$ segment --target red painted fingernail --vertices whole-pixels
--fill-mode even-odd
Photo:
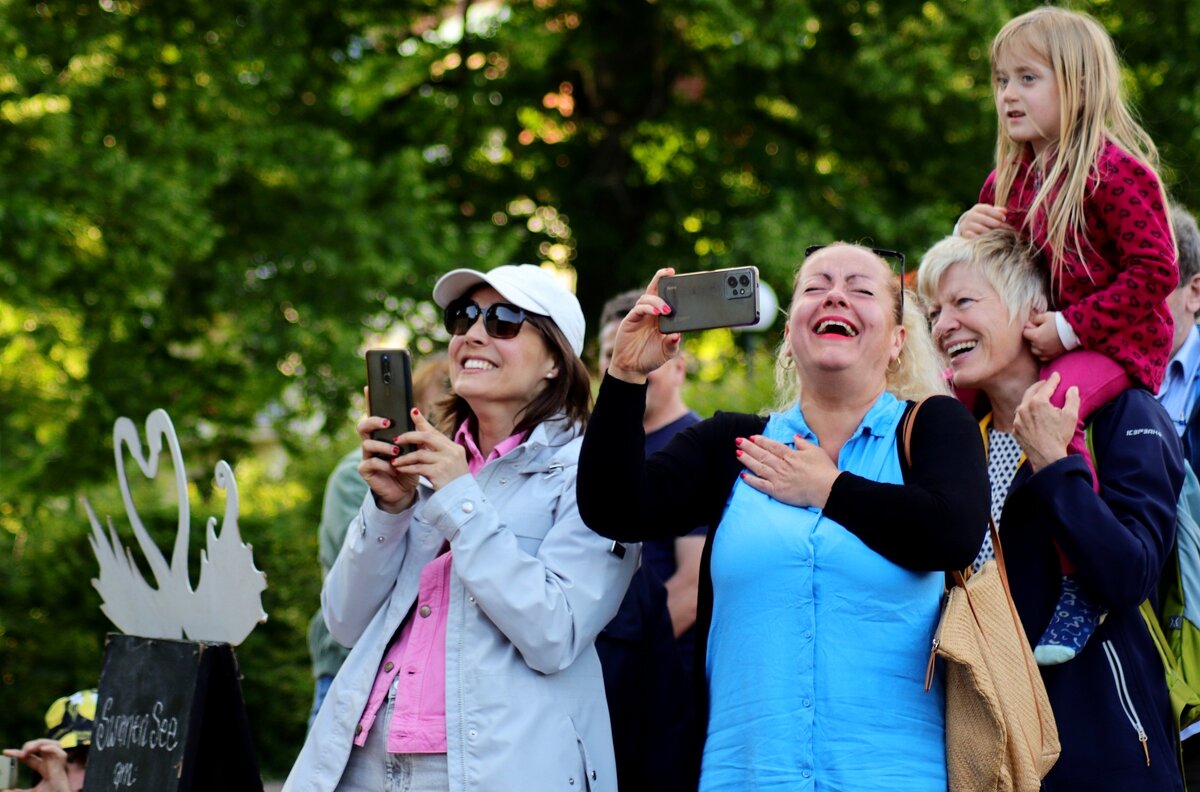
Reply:
[[[740,446],[745,438],[737,437],[739,438],[735,438],[735,445],[736,445]]]
[[[400,448],[397,446],[393,446],[392,451],[393,455],[398,456],[400,453]]]
[[[744,452],[739,449],[735,451],[735,456],[739,457],[743,456]]]
[[[385,428],[389,427],[391,422],[387,419],[383,419],[383,427]]]
[[[399,441],[399,435],[393,437],[393,443],[398,443]]]
[[[411,414],[415,417],[419,415],[420,415],[420,413],[418,409],[414,408],[411,410]]]

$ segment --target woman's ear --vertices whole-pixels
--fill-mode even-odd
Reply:
[[[1029,323],[1033,317],[1045,312],[1047,310],[1047,306],[1035,303],[1024,307],[1015,317],[1015,321],[1023,327]]]

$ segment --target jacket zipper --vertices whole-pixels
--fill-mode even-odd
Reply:
[[[1104,640],[1102,645],[1113,676],[1118,698],[1127,717],[1137,733],[1146,757],[1146,765],[1150,767],[1150,757],[1148,749],[1148,737],[1142,725],[1128,689],[1120,660],[1115,648],[1109,640]]]
[[[931,687],[935,670],[935,664],[940,643],[940,636],[935,636],[932,641],[932,646],[926,671],[924,691],[928,692]]]

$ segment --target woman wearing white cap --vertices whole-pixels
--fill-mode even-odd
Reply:
[[[588,374],[581,360],[585,322],[577,300],[547,272],[526,264],[489,271],[455,270],[440,278],[433,292],[452,337],[449,349],[452,395],[442,433],[414,412],[415,431],[396,434],[393,445],[370,439],[386,420],[368,416],[357,425],[364,446],[360,472],[371,488],[322,591],[323,614],[334,638],[353,647],[329,693],[285,787],[290,790],[616,790],[616,776],[600,665],[592,642],[616,611],[637,563],[638,548],[605,541],[582,524],[575,501],[576,463],[590,398]]]

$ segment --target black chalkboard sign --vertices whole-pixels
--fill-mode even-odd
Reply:
[[[107,640],[84,792],[238,792],[263,790],[242,697],[235,655],[230,644],[179,641],[110,634]]]

